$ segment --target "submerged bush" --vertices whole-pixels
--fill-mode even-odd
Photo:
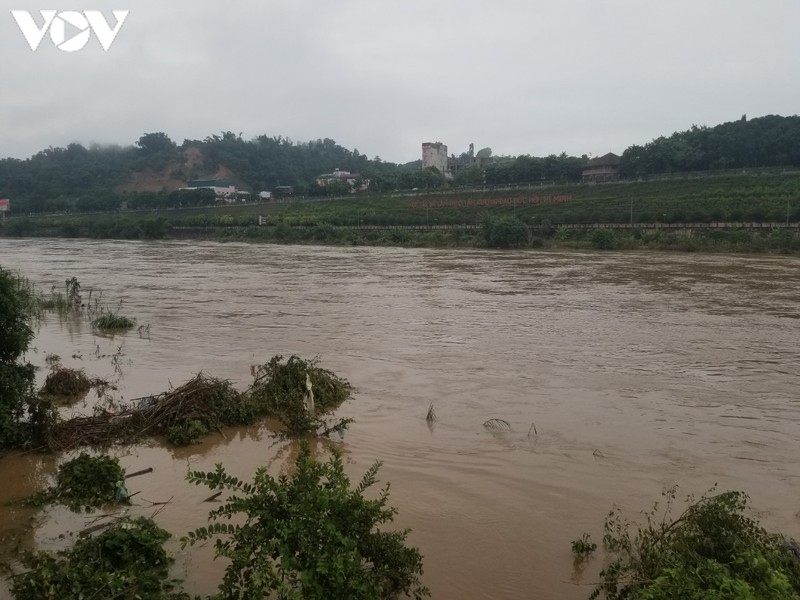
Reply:
[[[326,426],[321,416],[333,410],[351,396],[352,388],[348,381],[319,366],[317,360],[305,360],[293,355],[283,364],[283,356],[274,356],[268,363],[259,367],[249,393],[258,411],[281,420],[290,435],[315,432],[322,426],[329,432],[332,428]],[[345,420],[340,422],[338,427],[343,427],[347,424]]]
[[[91,324],[94,328],[106,330],[117,329],[130,329],[136,325],[136,319],[127,317],[126,316],[111,312],[107,312],[93,320]]]
[[[430,594],[421,584],[422,558],[418,550],[405,546],[408,530],[388,531],[380,526],[393,520],[398,510],[388,505],[388,483],[375,500],[364,498],[365,491],[376,483],[380,463],[373,464],[356,487],[351,487],[339,452],[325,462],[314,461],[307,444],[303,444],[292,475],[274,479],[264,467],[257,471],[252,483],[246,483],[229,475],[220,464],[214,472],[192,472],[186,477],[190,482],[217,490],[229,490],[233,495],[220,507],[209,513],[210,525],[196,530],[180,540],[183,546],[216,538],[215,556],[229,559],[219,597],[224,599],[289,598],[300,600],[324,600],[337,598],[357,600],[378,600],[406,595],[419,599]]]
[[[134,519],[123,519],[97,536],[80,539],[72,548],[55,553],[41,552],[26,552],[20,561],[27,571],[12,576],[12,590],[15,600],[114,598],[148,600],[167,600],[173,582],[168,579],[168,569],[171,562],[162,544],[171,536],[149,519],[141,517]]]
[[[800,551],[796,542],[768,533],[753,519],[744,514],[749,498],[741,492],[731,491],[690,501],[685,511],[673,520],[670,513],[677,493],[674,488],[665,493],[668,502],[662,514],[656,505],[646,516],[646,523],[632,535],[629,522],[623,519],[620,510],[616,508],[610,512],[605,523],[604,546],[613,554],[613,559],[600,574],[600,582],[589,598],[605,597],[609,600],[726,599],[800,599]]]
[[[118,459],[107,456],[93,456],[82,452],[79,456],[64,463],[58,469],[56,477],[56,485],[39,493],[32,498],[31,503],[38,505],[50,503],[58,503],[63,504],[76,511],[83,509],[98,508],[108,504],[127,500],[127,492],[124,487],[125,471],[120,465]]]
[[[42,391],[43,393],[55,396],[75,396],[80,394],[89,390],[92,384],[91,380],[87,377],[82,369],[77,370],[66,368],[57,368],[47,375]]]

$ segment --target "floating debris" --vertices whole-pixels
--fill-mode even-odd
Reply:
[[[502,419],[490,419],[483,423],[483,426],[488,429],[494,431],[510,431],[511,428],[510,423]]]

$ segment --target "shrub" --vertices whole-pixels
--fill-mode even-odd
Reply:
[[[613,249],[616,241],[614,232],[608,229],[596,229],[592,234],[590,240],[593,248],[600,250],[606,250]]]
[[[205,423],[201,420],[195,419],[188,419],[190,420],[180,421],[168,427],[166,431],[166,438],[168,442],[176,445],[183,446],[197,443],[201,438],[209,433],[209,429]]]
[[[327,432],[332,430],[320,417],[326,413],[335,409],[351,395],[352,388],[348,381],[319,366],[317,360],[305,360],[293,355],[283,364],[283,357],[278,355],[273,357],[268,363],[258,368],[255,381],[248,392],[259,412],[275,417],[281,421],[290,435],[314,432],[324,426]],[[349,421],[344,419],[335,428],[345,427]]]
[[[220,590],[220,597],[227,600],[261,598],[377,600],[405,594],[419,599],[430,594],[421,584],[422,558],[418,550],[405,545],[408,530],[387,531],[378,527],[393,520],[397,510],[388,506],[388,483],[376,500],[365,499],[364,492],[376,483],[380,463],[374,463],[354,489],[345,473],[341,456],[337,451],[327,462],[314,461],[307,444],[303,444],[291,476],[271,477],[265,468],[258,469],[252,483],[245,483],[227,474],[220,464],[214,472],[192,472],[186,477],[190,482],[217,490],[229,490],[234,494],[220,507],[209,513],[210,525],[191,532],[180,541],[183,546],[216,538],[215,556],[230,559]]]
[[[36,600],[62,598],[110,598],[150,600],[166,600],[173,583],[167,578],[170,561],[162,543],[170,537],[150,519],[140,517],[136,519],[123,519],[99,535],[81,539],[72,548],[53,554],[45,552],[28,552],[23,555],[21,563],[28,571],[12,576],[12,592],[16,600]]]
[[[51,503],[63,504],[76,511],[83,509],[98,508],[105,505],[126,500],[128,495],[124,488],[125,471],[120,465],[118,459],[107,456],[93,456],[82,452],[79,456],[64,463],[58,469],[56,477],[56,485],[36,494],[30,502],[36,505]]]
[[[590,535],[585,532],[580,539],[572,541],[571,546],[572,552],[575,556],[577,558],[582,560],[588,557],[597,550],[597,544],[592,541]]]
[[[47,375],[42,391],[43,393],[56,396],[75,396],[80,394],[89,390],[92,384],[82,369],[77,370],[66,368],[57,368]]]
[[[511,248],[522,247],[528,243],[529,235],[529,231],[527,225],[522,221],[516,217],[508,216],[499,217],[495,218],[487,215],[482,224],[482,233],[487,246],[491,248]]]
[[[605,597],[610,600],[636,599],[647,600],[665,600],[675,598],[698,599],[800,599],[800,562],[796,543],[765,531],[756,521],[744,514],[749,500],[745,494],[733,491],[701,497],[697,502],[690,498],[686,510],[672,521],[670,517],[677,491],[673,488],[663,494],[668,499],[663,515],[656,505],[646,516],[646,524],[638,528],[635,536],[630,533],[630,523],[624,520],[618,507],[610,512],[605,523],[604,545],[615,557],[600,574],[600,582],[589,598]]]

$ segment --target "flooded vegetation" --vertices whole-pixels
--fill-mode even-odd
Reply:
[[[422,581],[434,598],[587,598],[603,564],[597,553],[575,567],[569,543],[585,534],[601,541],[603,520],[613,504],[635,515],[671,486],[699,496],[712,487],[747,491],[761,523],[769,530],[800,538],[797,498],[800,352],[797,345],[800,310],[800,261],[793,257],[627,253],[337,248],[208,243],[39,240],[0,240],[3,267],[19,270],[44,290],[73,276],[123,304],[147,330],[101,332],[85,320],[48,316],[39,324],[28,359],[36,365],[39,387],[48,373],[46,356],[58,355],[62,366],[114,384],[58,409],[64,417],[91,417],[101,394],[120,404],[166,392],[204,372],[245,392],[271,356],[321,357],[321,365],[352,383],[353,397],[338,410],[335,417],[355,420],[345,432],[313,445],[311,451],[329,457],[331,443],[342,451],[342,470],[358,480],[377,459],[383,462],[378,478],[392,483],[391,504],[399,509],[395,526],[412,528],[407,540],[425,557]],[[297,442],[274,435],[283,428],[275,416],[265,422],[210,430],[189,447],[149,439],[110,451],[128,473],[152,467],[153,472],[125,481],[132,498],[127,515],[151,518],[173,536],[165,545],[176,558],[169,575],[183,579],[187,593],[211,594],[224,576],[226,563],[214,560],[211,546],[180,546],[176,539],[205,524],[212,491],[186,482],[187,472],[211,472],[222,462],[230,475],[248,482],[260,467],[273,478],[290,472],[303,452]],[[65,550],[91,522],[63,506],[29,507],[20,502],[54,483],[60,465],[79,455],[77,451],[57,455],[19,454],[0,459],[3,552],[6,557],[16,549]]]

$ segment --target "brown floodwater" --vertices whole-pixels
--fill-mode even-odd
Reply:
[[[414,529],[409,540],[425,554],[425,581],[436,599],[586,598],[603,559],[596,557],[583,574],[574,569],[569,542],[587,531],[599,542],[606,513],[616,503],[635,516],[675,483],[683,494],[704,492],[712,486],[746,491],[765,526],[800,538],[800,258],[691,254],[537,252],[279,246],[211,243],[0,239],[0,264],[20,271],[45,290],[74,275],[106,303],[150,326],[150,335],[97,336],[85,322],[42,322],[29,359],[40,366],[50,352],[95,377],[119,378],[118,400],[162,392],[202,371],[247,386],[251,367],[276,355],[320,356],[324,366],[349,379],[358,391],[339,413],[357,419],[341,442],[352,477],[359,477],[375,459],[383,461],[380,479],[391,482],[391,503],[399,509],[397,525]],[[129,513],[155,516],[162,526],[178,535],[205,523],[208,490],[185,483],[187,469],[209,469],[220,461],[238,476],[248,477],[262,464],[279,473],[296,449],[263,426],[212,435],[201,445],[178,449],[153,443],[113,450],[129,471],[154,466],[154,473],[128,480],[135,499]],[[56,509],[34,511],[7,504],[46,484],[62,457],[22,456],[0,458],[0,530],[6,553],[17,542],[43,548],[63,548],[92,518]],[[224,565],[213,562],[209,546],[182,552],[174,542],[177,574],[191,593],[212,593]],[[510,422],[509,432],[488,432],[482,424],[493,417]],[[89,413],[93,395],[63,412]],[[424,418],[432,402],[439,420],[430,427]]]

